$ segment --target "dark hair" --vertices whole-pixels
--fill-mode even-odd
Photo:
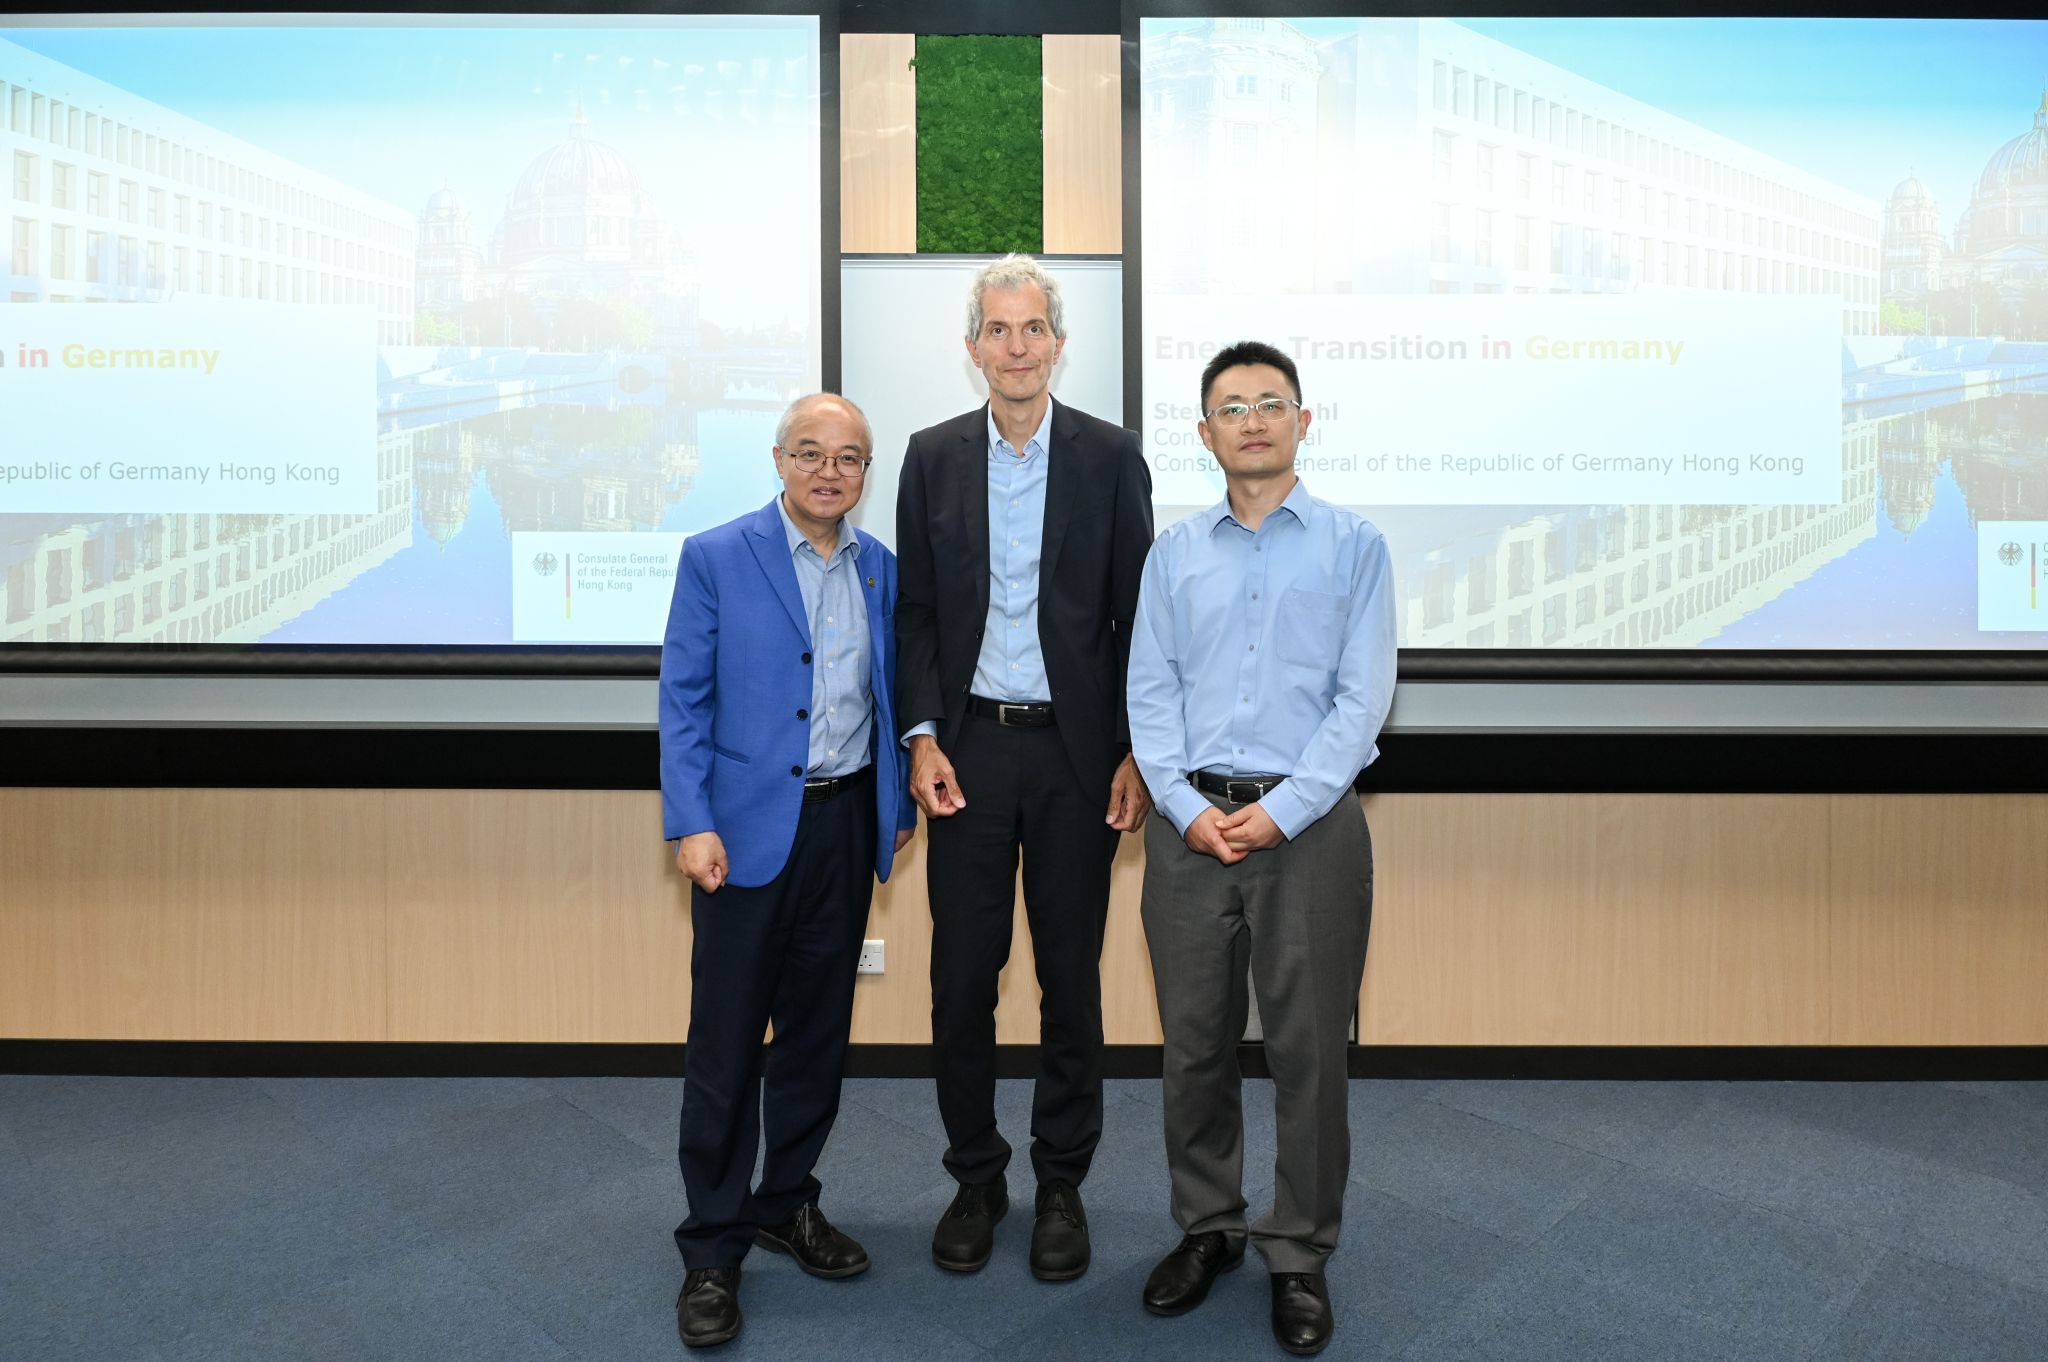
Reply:
[[[1303,397],[1295,363],[1284,351],[1261,341],[1243,340],[1225,347],[1209,361],[1202,372],[1201,409],[1206,413],[1210,390],[1216,379],[1226,369],[1242,365],[1268,365],[1279,370],[1293,389],[1294,398],[1298,403]]]

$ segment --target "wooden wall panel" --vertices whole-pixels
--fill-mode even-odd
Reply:
[[[1110,907],[1102,966],[1105,1039],[1110,1044],[1158,1044],[1161,1038],[1156,996],[1140,908],[1144,862],[1143,834],[1123,836],[1112,870]]]
[[[1115,35],[1047,35],[1043,38],[1044,244],[1045,253],[1119,254],[1122,250],[1121,39]]]
[[[870,913],[866,937],[885,941],[885,974],[860,977],[856,984],[852,1032],[855,1039],[866,1043],[923,1044],[931,1039],[929,976],[931,924],[925,889],[925,839],[920,831],[896,858],[889,883],[878,887]]]
[[[1578,1045],[1820,1044],[1828,1041],[1825,999],[1813,985],[1826,974],[1828,809],[1825,797],[1463,795],[1382,797],[1368,804],[1376,847],[1376,906],[1361,1017],[1362,1039],[1376,1043]]]
[[[393,1040],[619,1042],[678,1042],[687,1033],[690,935],[687,887],[660,835],[658,796],[635,792],[443,791],[390,791],[385,812],[391,866],[390,1033]]]
[[[1826,978],[1830,806],[1824,796],[1595,796],[1599,808],[1595,910],[1570,956],[1593,1013],[1572,1043],[1676,1045],[1827,1044],[1827,1003],[1820,990],[1804,983]]]
[[[913,36],[908,34],[844,34],[840,39],[841,119],[841,250],[848,253],[879,252],[909,253],[916,251],[916,107]]]
[[[646,792],[173,790],[0,790],[0,1035],[23,1038],[674,1042],[687,1032],[688,893],[658,835],[658,796]],[[1363,1039],[1380,1044],[2048,1044],[2048,797],[1391,795],[1366,801],[1376,849],[1378,899],[1361,1014]],[[856,987],[855,1040],[914,1044],[929,1039],[929,923],[920,836],[876,899],[868,934],[888,942],[888,972]],[[1112,1043],[1152,1043],[1159,1035],[1138,910],[1142,849],[1127,837],[1115,865],[1104,962],[1105,1034]],[[1037,988],[1020,914],[999,1012],[999,1038],[1014,1044],[1036,1037]]]
[[[1566,801],[1477,798],[1468,803],[1454,796],[1382,796],[1365,801],[1375,861],[1374,910],[1360,1013],[1360,1039],[1382,1044],[1480,1044],[1507,1033],[1544,1038],[1570,1031],[1577,1007],[1567,988],[1573,970],[1565,952],[1574,947],[1594,863],[1593,844],[1577,812]]]
[[[1837,1042],[1867,1044],[2038,1045],[2048,1041],[2048,796],[1847,796],[1834,799],[1833,968],[1827,981]]]
[[[385,873],[377,794],[340,791],[144,790],[0,790],[0,1034],[19,1037],[292,1040],[385,1039]]]

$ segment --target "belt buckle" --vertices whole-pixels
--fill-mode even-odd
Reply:
[[[1260,782],[1255,780],[1225,780],[1225,797],[1229,802],[1242,805],[1259,801],[1264,791],[1260,788]],[[1249,792],[1244,794],[1239,791]]]
[[[1010,716],[1010,711],[1015,710],[1027,713],[1031,707],[1027,704],[1004,702],[998,702],[998,722],[1006,726],[1018,726],[1024,722],[1021,718],[1013,721]]]

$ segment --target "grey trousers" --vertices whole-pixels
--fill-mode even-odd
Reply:
[[[1347,1057],[1348,1031],[1362,981],[1372,898],[1371,847],[1360,802],[1349,795],[1293,840],[1229,866],[1190,850],[1163,815],[1148,820],[1142,910],[1162,1022],[1165,1141],[1171,1170],[1171,1213],[1187,1234],[1222,1231],[1235,1247],[1248,1235],[1273,1272],[1317,1272],[1337,1245],[1350,1156]],[[1267,1061],[1275,1083],[1277,1140],[1274,1204],[1248,1231],[1242,1187],[1243,1123],[1237,1047],[1247,1025],[1247,968],[1257,990]]]

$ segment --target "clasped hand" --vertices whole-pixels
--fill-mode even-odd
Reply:
[[[1211,805],[1189,824],[1184,840],[1190,850],[1211,856],[1226,865],[1236,864],[1254,851],[1274,848],[1284,840],[1284,835],[1268,813],[1257,803],[1251,803],[1227,814]]]

